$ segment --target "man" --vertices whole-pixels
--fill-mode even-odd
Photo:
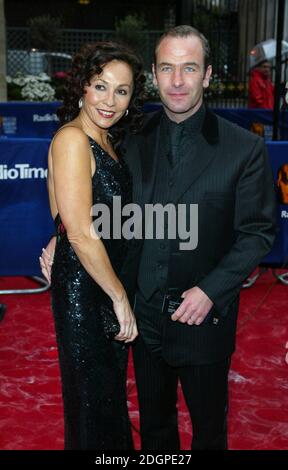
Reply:
[[[169,241],[167,223],[165,240],[144,240],[139,268],[135,310],[140,336],[134,347],[134,362],[139,401],[142,450],[180,449],[177,422],[177,386],[179,378],[194,428],[192,449],[227,449],[227,434],[226,430],[228,373],[231,355],[234,351],[239,295],[242,283],[272,246],[275,228],[275,205],[272,175],[262,139],[213,114],[203,103],[203,90],[208,87],[212,71],[209,59],[209,46],[204,36],[190,26],[177,26],[162,36],[157,44],[153,69],[154,81],[157,86],[164,109],[152,116],[139,136],[131,137],[127,150],[126,159],[133,173],[134,191],[134,202],[144,205],[149,203],[198,205],[198,246],[190,251],[179,249],[179,239]],[[165,307],[165,296],[173,292],[185,299],[171,318]],[[130,265],[125,275],[135,271]]]
[[[235,347],[235,335],[240,289],[243,282],[272,246],[275,228],[273,181],[263,142],[260,138],[216,116],[203,103],[203,90],[208,87],[212,71],[209,59],[209,46],[204,36],[190,26],[178,26],[165,33],[157,43],[153,73],[164,109],[151,116],[139,135],[130,137],[126,150],[126,160],[133,174],[134,201],[144,209],[147,204],[174,205],[177,211],[180,204],[188,208],[195,203],[198,208],[198,217],[188,217],[190,226],[198,231],[198,243],[191,249],[180,250],[180,238],[169,239],[169,224],[165,220],[163,240],[155,238],[136,241],[124,274],[130,281],[137,280],[137,290],[135,310],[140,336],[133,347],[135,371],[139,402],[142,450],[176,450],[180,448],[177,419],[177,386],[180,381],[193,425],[192,449],[226,449],[227,445],[228,374],[231,356]],[[184,300],[177,309],[179,298]]]
[[[274,86],[271,80],[271,65],[269,61],[265,60],[252,69],[250,76],[249,82],[248,97],[248,108],[253,108],[274,109]]]

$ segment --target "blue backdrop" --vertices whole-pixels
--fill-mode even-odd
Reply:
[[[11,137],[21,137],[25,138],[30,137],[39,137],[50,138],[53,133],[58,127],[58,120],[56,112],[61,102],[42,103],[40,102],[8,102],[6,103],[0,103],[0,130],[0,135]]]
[[[0,103],[0,124],[2,121],[2,126],[0,126],[0,134],[12,137],[50,137],[58,126],[58,120],[56,112],[61,103],[59,102],[44,103],[22,102],[10,102],[6,103]],[[273,111],[260,109],[223,109],[217,108],[213,110],[223,117],[241,126],[250,130],[253,125],[262,124],[263,137],[267,140],[272,140],[273,115]],[[280,128],[279,137],[283,140],[288,140],[288,111],[282,111],[280,114]],[[149,103],[144,106],[145,111],[152,111],[160,108],[160,103]]]
[[[0,137],[0,228],[0,259],[0,275],[40,275],[39,258],[42,247],[46,246],[47,242],[53,231],[53,222],[51,218],[48,201],[47,186],[47,155],[50,139],[23,138],[4,139]]]
[[[277,213],[279,231],[275,241],[274,246],[270,253],[264,258],[262,263],[274,266],[281,266],[288,263],[288,204],[278,204]],[[274,142],[270,141],[266,143],[268,149],[269,155],[274,177],[275,185],[275,190],[277,193],[277,174],[279,169],[284,163],[288,163],[288,141]]]

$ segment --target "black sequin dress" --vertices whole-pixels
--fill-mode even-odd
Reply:
[[[57,235],[57,241],[51,276],[51,284],[52,306],[55,322],[62,382],[62,390],[64,406],[65,449],[104,450],[132,449],[133,445],[127,407],[126,380],[128,349],[122,342],[107,339],[104,333],[99,313],[99,307],[110,299],[84,269],[69,242],[59,214],[55,220]],[[112,208],[114,196],[121,196],[121,206],[131,202],[132,196],[131,178],[125,163],[113,160],[90,136],[89,140],[96,162],[96,171],[92,178],[93,204],[103,203]],[[124,238],[103,240],[113,268],[118,276],[127,255],[128,243]]]

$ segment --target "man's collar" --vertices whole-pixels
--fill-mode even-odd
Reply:
[[[219,141],[219,137],[218,120],[216,115],[204,104],[205,108],[205,115],[203,121],[201,132],[206,141],[211,145],[215,144]],[[152,114],[151,114],[140,132],[145,137],[155,130],[155,128],[159,125],[164,112],[162,108]]]

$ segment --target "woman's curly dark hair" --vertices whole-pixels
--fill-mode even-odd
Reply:
[[[93,76],[101,74],[105,65],[113,60],[118,60],[127,63],[131,68],[133,75],[133,93],[129,105],[129,113],[113,126],[110,131],[112,136],[113,143],[116,147],[121,141],[125,128],[129,128],[130,132],[136,133],[141,128],[143,117],[142,108],[145,97],[145,78],[142,63],[138,56],[127,46],[121,43],[106,41],[101,41],[90,44],[86,44],[82,46],[78,53],[73,57],[71,70],[69,72],[63,95],[63,105],[59,108],[57,113],[60,120],[60,125],[67,123],[77,117],[79,113],[79,100],[85,92],[84,87],[90,85],[90,81]]]

